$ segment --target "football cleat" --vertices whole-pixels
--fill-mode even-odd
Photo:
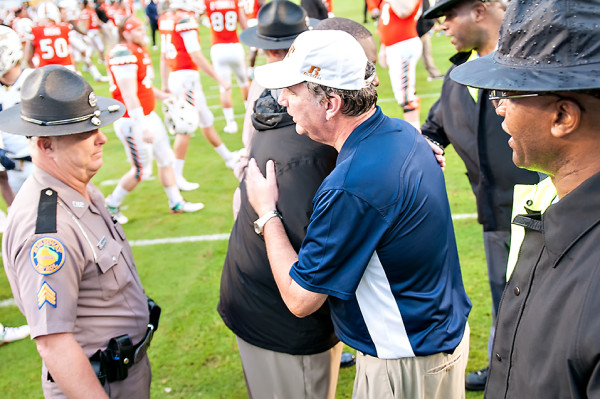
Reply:
[[[24,325],[19,327],[3,327],[0,323],[0,345],[1,345],[23,339],[30,335],[30,329],[28,325]]]
[[[232,134],[234,134],[238,132],[238,126],[236,122],[234,121],[230,122],[228,122],[226,126],[225,126],[223,130],[227,133]]]
[[[115,220],[122,225],[126,224],[128,222],[128,218],[124,215],[121,212],[119,207],[109,206],[111,205],[106,204],[106,207],[114,220]]]
[[[181,201],[171,207],[171,213],[189,213],[198,211],[204,208],[204,204],[202,203],[192,203],[185,201]]]
[[[230,169],[233,170],[236,165],[240,161],[241,155],[240,151],[238,150],[239,151],[234,151],[230,152],[230,156],[229,157],[225,162],[226,166]]]

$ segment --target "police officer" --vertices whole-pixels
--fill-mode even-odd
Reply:
[[[149,398],[151,374],[146,352],[154,329],[149,322],[149,306],[134,263],[131,251],[122,228],[110,215],[105,207],[103,195],[90,181],[102,165],[102,147],[108,139],[99,129],[121,117],[125,110],[122,104],[114,100],[95,96],[91,86],[78,75],[56,64],[34,70],[23,85],[21,104],[0,113],[0,125],[8,132],[30,137],[34,172],[20,190],[10,211],[7,230],[4,234],[2,252],[5,269],[17,304],[26,317],[42,361],[42,387],[46,398],[80,397],[93,398]]]

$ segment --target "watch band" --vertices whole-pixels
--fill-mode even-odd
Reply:
[[[278,217],[282,220],[282,215],[276,210],[271,210],[262,216],[254,222],[254,229],[257,234],[262,235],[264,227],[267,222],[274,217]]]

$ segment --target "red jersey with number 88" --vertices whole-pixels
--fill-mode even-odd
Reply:
[[[239,6],[237,0],[205,0],[206,13],[210,21],[211,29],[212,44],[225,43],[235,43],[239,42],[237,31]]]

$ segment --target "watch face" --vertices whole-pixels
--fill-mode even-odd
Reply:
[[[254,229],[256,233],[260,235],[262,233],[262,229],[261,228],[257,222],[256,220],[254,223]]]

